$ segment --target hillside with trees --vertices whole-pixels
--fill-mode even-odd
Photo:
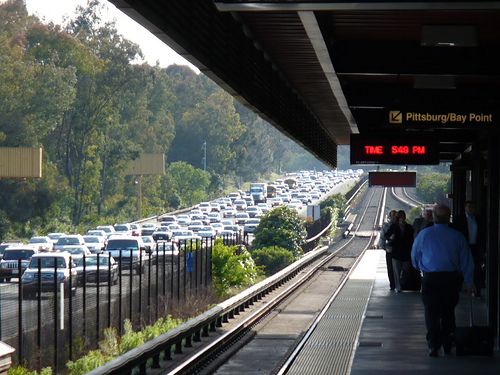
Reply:
[[[87,7],[78,9],[77,15],[63,25],[45,24],[35,17],[28,14],[23,0],[11,0],[0,4],[0,147],[43,147],[43,179],[22,181],[0,180],[0,239],[23,237],[50,231],[68,231],[101,223],[112,223],[137,219],[137,178],[125,174],[126,165],[142,153],[160,152],[167,156],[166,174],[161,176],[143,176],[142,181],[142,217],[153,215],[217,196],[243,182],[267,178],[271,173],[326,167],[310,154],[235,100],[203,74],[197,74],[185,66],[160,67],[134,63],[141,54],[140,47],[120,36],[113,23],[103,22],[99,15],[102,4],[96,0],[90,0]],[[206,143],[206,172],[203,168],[203,143]]]

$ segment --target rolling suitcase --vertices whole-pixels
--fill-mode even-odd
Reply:
[[[473,355],[493,356],[494,338],[493,332],[489,326],[478,326],[474,325],[472,297],[470,299],[470,327],[457,327],[455,331],[456,356]]]
[[[402,268],[400,276],[400,284],[402,290],[413,291],[421,291],[421,286],[422,278],[420,272],[414,268],[409,263],[405,263]]]

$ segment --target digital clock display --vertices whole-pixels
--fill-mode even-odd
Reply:
[[[397,135],[390,134],[386,135],[370,136],[362,134],[355,134],[351,136],[351,164],[382,164],[405,165],[439,164],[439,159],[438,144],[436,140],[431,138],[405,134]]]

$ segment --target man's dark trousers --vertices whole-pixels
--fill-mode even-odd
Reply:
[[[459,293],[462,283],[462,278],[460,273],[456,272],[433,272],[424,274],[422,281],[422,296],[425,312],[425,319],[427,331],[427,341],[430,350],[438,350],[442,345],[449,350],[455,328],[455,308],[459,299]]]
[[[479,246],[475,245],[470,245],[474,263],[474,275],[475,295],[480,297],[481,293],[481,289],[485,284],[485,280],[484,273],[482,269],[482,265],[484,260],[483,255]]]
[[[392,255],[391,253],[386,251],[386,263],[389,281],[390,285],[390,289],[393,290],[395,289],[395,282],[393,269],[392,260]]]

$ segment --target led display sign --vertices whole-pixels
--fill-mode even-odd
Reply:
[[[398,187],[416,187],[416,172],[393,172],[369,172],[369,186]]]
[[[391,134],[385,135],[370,136],[362,134],[351,134],[350,148],[351,164],[381,164],[404,165],[416,165],[439,164],[439,158],[438,143],[435,139],[408,134],[395,135]]]

